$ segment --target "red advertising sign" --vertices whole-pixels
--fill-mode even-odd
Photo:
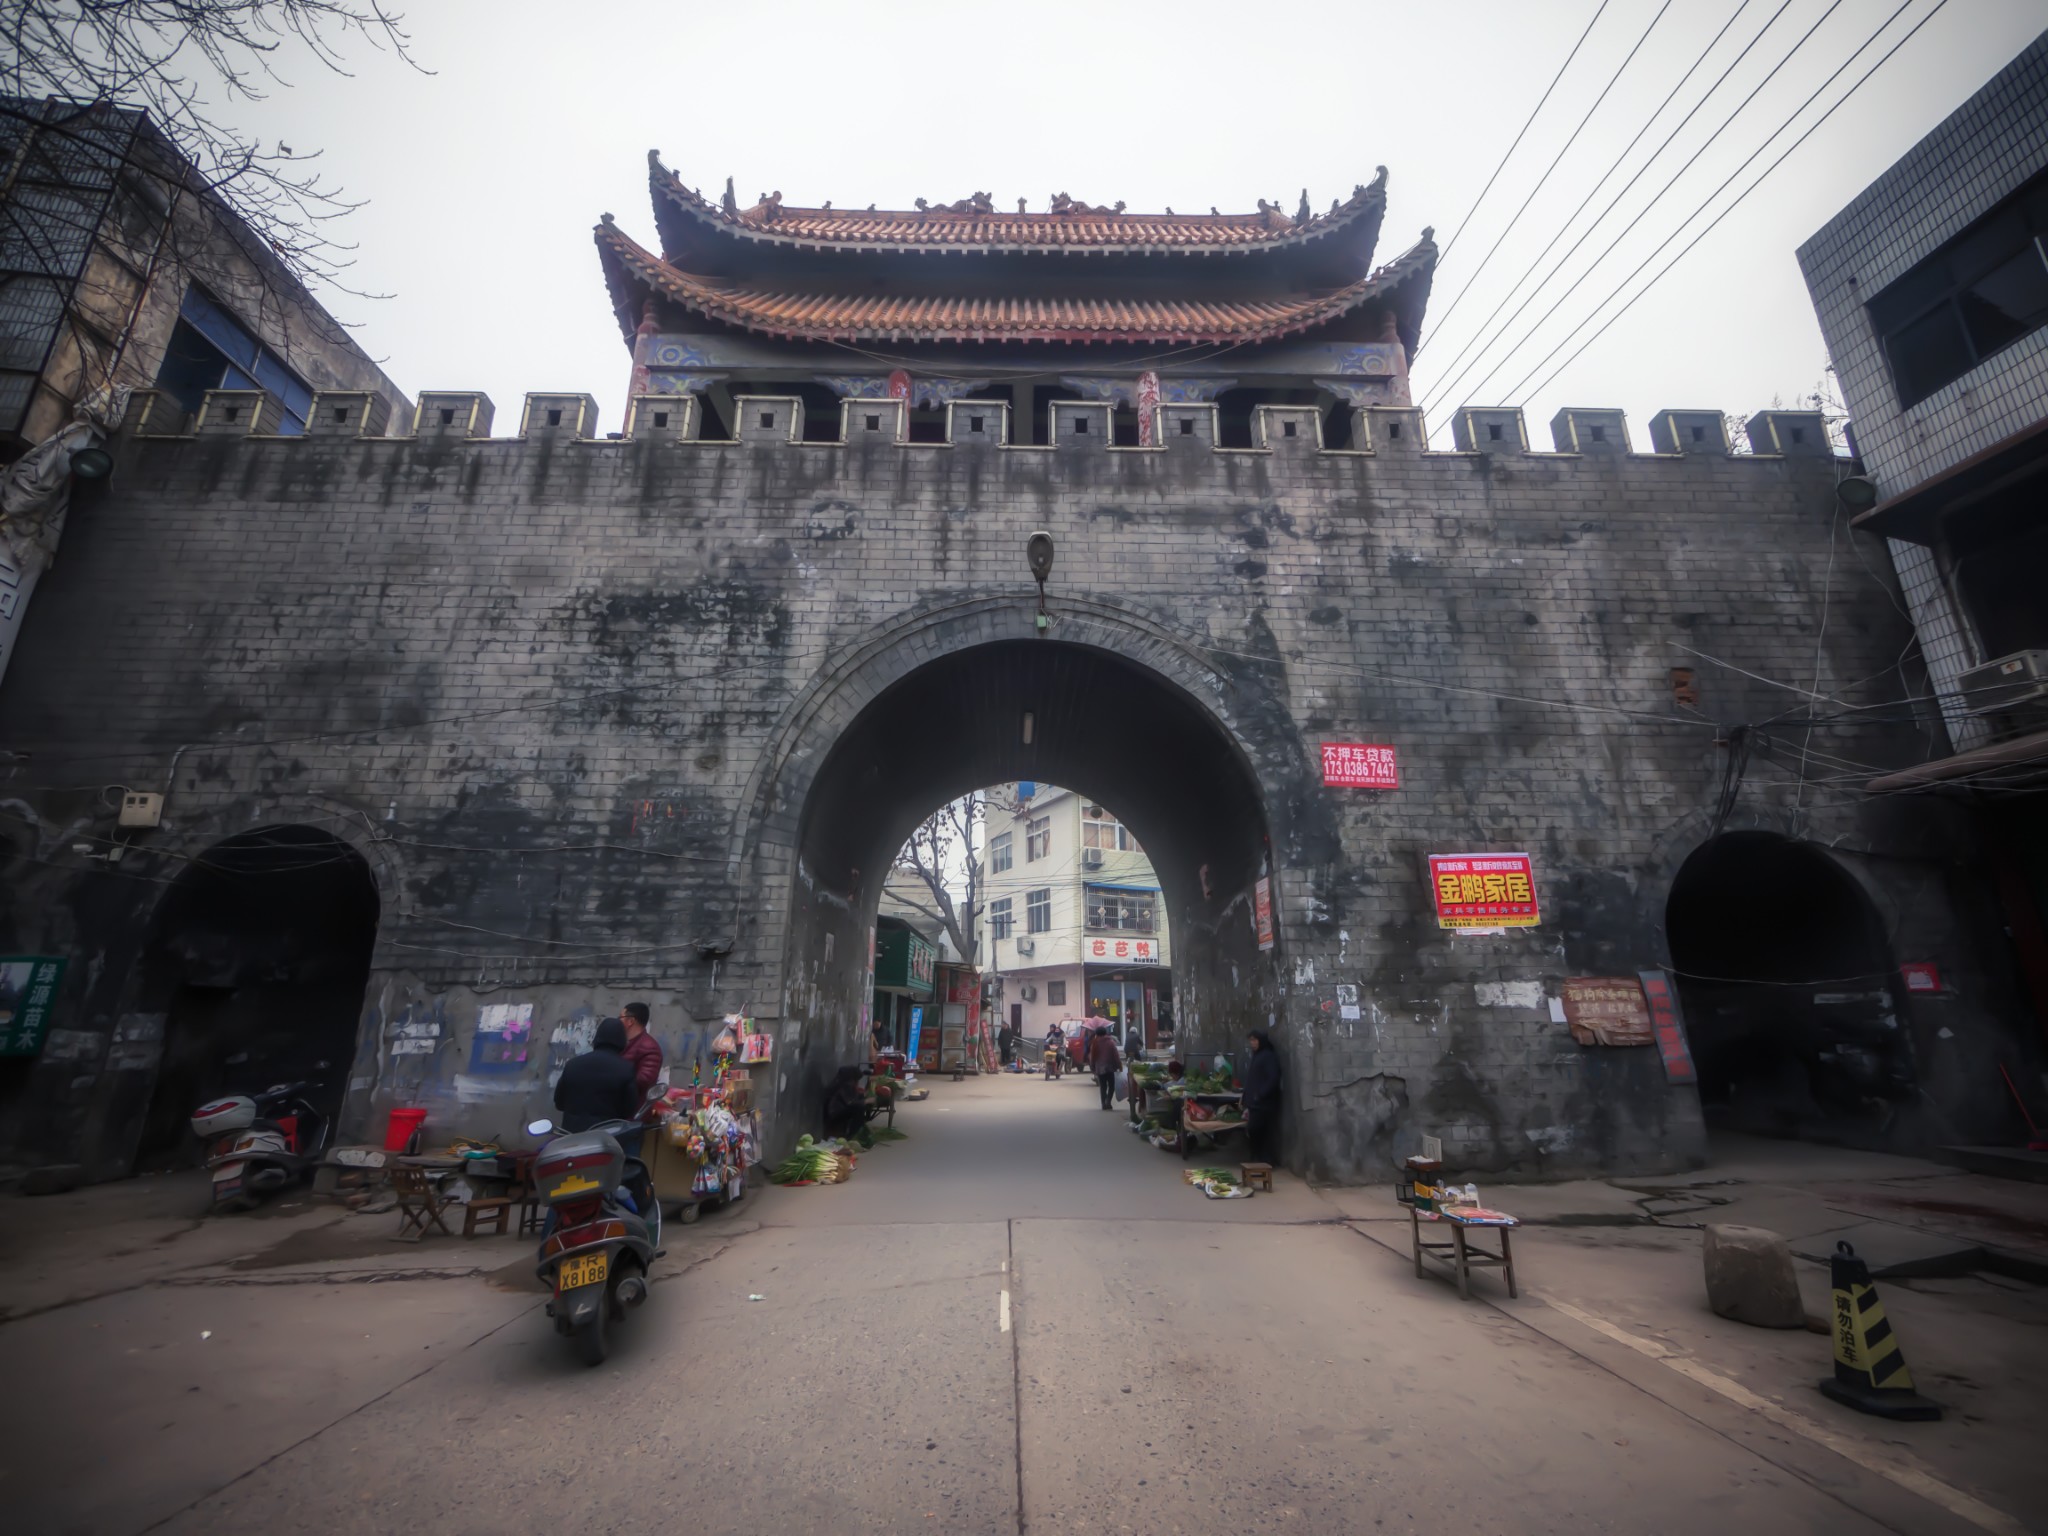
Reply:
[[[1400,787],[1395,748],[1389,745],[1324,742],[1321,746],[1322,781],[1326,786],[1395,789]]]
[[[1646,970],[1638,973],[1643,993],[1649,1005],[1655,1038],[1668,1082],[1675,1084],[1696,1083],[1697,1076],[1678,1010],[1678,1001],[1666,973],[1660,970]]]
[[[1275,948],[1275,935],[1273,921],[1270,878],[1262,876],[1255,881],[1254,896],[1254,915],[1258,946],[1262,952]]]
[[[1157,964],[1160,957],[1158,941],[1151,938],[1089,937],[1084,942],[1084,960],[1089,963],[1108,963]]]
[[[1428,856],[1431,887],[1440,926],[1447,929],[1535,926],[1540,922],[1531,857],[1524,852]]]
[[[1906,989],[1910,993],[1937,993],[1941,991],[1941,983],[1937,966],[1932,963],[1918,962],[1901,965],[1901,970]]]

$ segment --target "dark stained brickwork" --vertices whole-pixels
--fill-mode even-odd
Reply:
[[[1051,449],[1000,447],[1001,409],[956,407],[948,446],[897,443],[893,402],[854,403],[842,445],[792,442],[792,401],[747,401],[734,443],[696,443],[643,407],[626,441],[471,437],[426,395],[419,439],[124,436],[113,480],[81,501],[0,694],[8,778],[6,950],[71,956],[59,1054],[0,1068],[0,1159],[124,1172],[153,1068],[140,954],[163,883],[226,836],[285,823],[325,829],[361,852],[377,884],[381,920],[346,1107],[350,1135],[374,1135],[392,1104],[427,1105],[437,1134],[502,1133],[547,1104],[547,1078],[589,1018],[643,995],[683,1076],[723,1013],[745,1007],[779,1037],[762,1096],[779,1142],[797,1134],[829,1069],[854,1053],[875,888],[916,793],[951,793],[1032,767],[1009,752],[1010,704],[991,727],[920,714],[918,763],[867,781],[831,751],[870,702],[969,654],[1008,658],[988,697],[1027,701],[1049,685],[1019,644],[1074,647],[1074,688],[1127,701],[1157,736],[1133,744],[1100,715],[1063,763],[1142,833],[1168,884],[1185,1040],[1216,1049],[1270,1017],[1287,1058],[1289,1161],[1320,1176],[1374,1179],[1427,1131],[1459,1168],[1516,1174],[1684,1166],[1704,1146],[1695,1094],[1666,1084],[1653,1050],[1581,1050],[1548,1010],[1562,977],[1666,964],[1663,903],[1679,863],[1708,836],[1726,756],[1716,726],[1799,713],[1805,687],[1867,703],[1901,696],[1909,636],[1880,546],[1846,532],[1818,418],[1799,453],[1632,455],[1581,434],[1583,453],[1425,452],[1417,413],[1376,409],[1353,436],[1374,451],[1322,452],[1315,411],[1266,408],[1261,451],[1215,451],[1208,407],[1168,407],[1162,449],[1111,449],[1103,407],[1060,405]],[[1797,757],[1757,758],[1728,822],[1825,844],[1877,903],[1897,959],[1938,959],[1958,996],[1898,1002],[1932,1098],[1967,1119],[2007,995],[1998,957],[1972,950],[1956,904],[1973,900],[1964,833],[1935,806],[1868,803],[1839,762],[1895,766],[1926,755],[1922,724],[1902,709],[1815,732],[1814,784],[1797,785]],[[1534,854],[1544,923],[1503,937],[1454,937],[1433,924],[1423,856],[1492,848]],[[532,1001],[537,1044],[523,1073],[470,1072],[478,1007]],[[165,820],[113,866],[72,850],[113,830],[102,786],[166,787]],[[1322,740],[1395,743],[1402,789],[1325,790],[1316,765]],[[1058,540],[1051,639],[1039,641],[1022,548],[1038,527]],[[1262,955],[1250,919],[1260,831],[1269,838],[1278,942]],[[1674,704],[1669,670],[1696,669],[1700,708]],[[393,1055],[401,1027],[428,1023],[433,1050]]]

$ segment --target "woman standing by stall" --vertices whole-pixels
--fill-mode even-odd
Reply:
[[[1281,1109],[1281,1066],[1277,1052],[1267,1030],[1252,1030],[1248,1036],[1249,1054],[1242,1072],[1242,1102],[1244,1108],[1249,1159],[1254,1162],[1274,1163],[1278,1147],[1278,1128]]]

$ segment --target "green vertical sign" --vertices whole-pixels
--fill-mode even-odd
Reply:
[[[0,1056],[35,1056],[41,1052],[54,1010],[66,963],[62,957],[0,957]]]

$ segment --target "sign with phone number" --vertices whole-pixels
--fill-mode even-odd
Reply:
[[[1428,855],[1430,882],[1440,928],[1452,929],[1536,926],[1540,921],[1531,856],[1525,853]]]
[[[41,1053],[51,1021],[66,965],[62,957],[0,957],[0,1056],[35,1056]]]

